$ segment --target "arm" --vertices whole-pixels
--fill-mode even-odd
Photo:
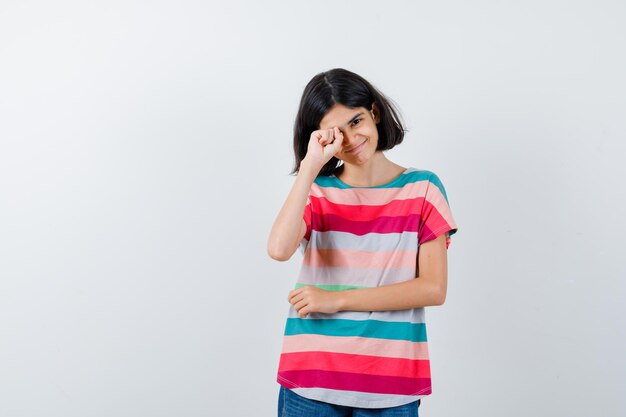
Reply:
[[[268,239],[267,248],[268,255],[275,260],[286,261],[293,255],[306,232],[306,225],[303,219],[307,198],[312,184],[322,168],[341,148],[343,141],[343,134],[337,126],[331,129],[312,131],[309,141],[306,155],[301,162],[295,182],[274,223]]]
[[[312,286],[295,289],[289,293],[289,300],[301,317],[305,317],[308,313],[313,312],[333,313],[339,311],[377,311],[396,310],[444,304],[447,290],[447,253],[446,242],[447,232],[434,239],[419,246],[418,257],[418,277],[402,282],[379,287],[347,290],[335,292],[323,290]]]
[[[446,233],[419,246],[418,256],[418,277],[402,282],[379,287],[343,291],[337,293],[340,300],[340,311],[348,310],[355,311],[370,311],[395,310],[437,305],[442,305],[445,300],[447,288],[447,250],[445,245]]]
[[[303,219],[304,211],[309,191],[319,171],[314,168],[305,158],[302,162],[295,181],[287,198],[275,220],[270,233],[267,244],[267,252],[270,257],[279,261],[285,261],[291,258],[291,257],[296,250],[306,231],[306,225]]]

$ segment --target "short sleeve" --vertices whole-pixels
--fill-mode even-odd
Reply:
[[[304,209],[303,220],[305,221],[307,229],[305,235],[304,234],[304,239],[309,240],[311,234],[312,226],[312,212],[310,194],[309,195]]]
[[[310,194],[309,195],[304,209],[303,218],[305,222],[306,226],[306,231],[304,236],[302,240],[299,245],[300,251],[304,254],[311,235],[312,229],[312,207],[311,203]]]
[[[428,180],[421,212],[418,229],[418,240],[419,244],[435,239],[448,231],[449,235],[446,240],[446,248],[448,248],[451,242],[450,237],[457,232],[458,228],[452,215],[446,191],[440,179],[435,173],[431,173]]]

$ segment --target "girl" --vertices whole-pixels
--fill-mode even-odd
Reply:
[[[432,393],[424,307],[444,304],[447,286],[447,252],[451,235],[457,231],[443,184],[434,172],[411,167],[405,168],[389,160],[383,152],[401,143],[405,132],[397,112],[386,97],[362,77],[344,69],[337,68],[317,75],[305,86],[294,128],[295,182],[273,225],[268,241],[267,252],[274,260],[287,261],[299,247],[304,257],[295,289],[288,294],[289,307],[277,377],[279,385],[278,417],[312,416],[418,416],[419,399]]]

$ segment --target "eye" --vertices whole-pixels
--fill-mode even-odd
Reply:
[[[361,121],[361,118],[357,118],[359,119],[355,119],[353,122],[353,126],[354,125],[358,122]]]

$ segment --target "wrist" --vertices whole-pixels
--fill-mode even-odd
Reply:
[[[316,177],[322,169],[323,165],[321,166],[312,162],[311,160],[306,157],[301,161],[299,171],[303,171],[308,174],[312,175]]]
[[[345,311],[348,303],[348,299],[347,301],[348,295],[347,290],[342,290],[344,291],[338,291],[334,293],[336,300],[335,299],[337,311]]]

